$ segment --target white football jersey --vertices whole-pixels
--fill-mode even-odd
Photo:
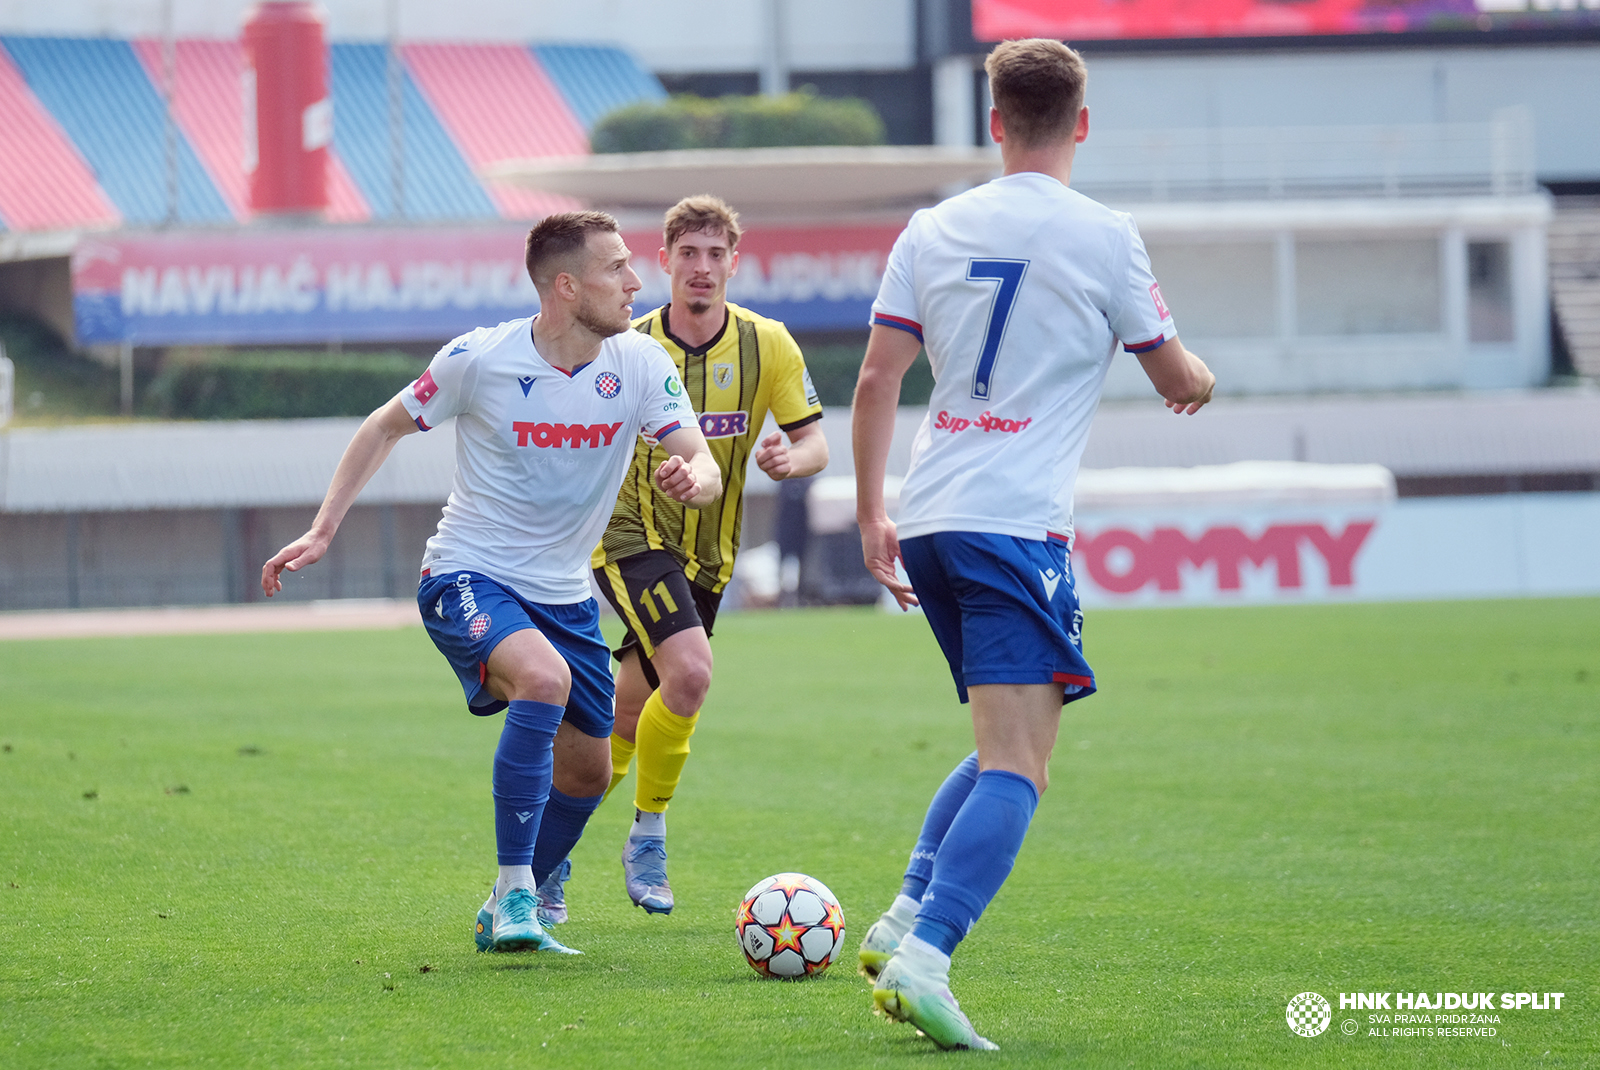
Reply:
[[[901,538],[944,531],[978,531],[1038,539],[1071,537],[1072,489],[1105,377],[1119,341],[1132,352],[1150,351],[1176,335],[1132,217],[1109,209],[1039,172],[1025,172],[1000,178],[915,213],[893,247],[873,310],[873,323],[906,330],[924,342],[935,380],[927,417],[918,431],[896,521]]]
[[[532,344],[531,319],[520,319],[465,334],[442,347],[422,376],[398,394],[407,411],[425,432],[453,416],[456,421],[456,466],[452,491],[435,535],[427,543],[422,568],[435,572],[474,569],[510,586],[530,602],[569,605],[590,598],[588,557],[603,535],[640,432],[660,437],[697,421],[670,357],[656,340],[629,329],[602,341],[599,357],[570,374],[547,363]]]

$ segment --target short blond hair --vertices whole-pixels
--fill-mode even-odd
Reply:
[[[1030,147],[1059,142],[1071,136],[1083,104],[1087,80],[1087,69],[1079,53],[1054,39],[1026,39],[1002,42],[993,49],[984,62],[994,106],[999,111],[1007,137]]]
[[[738,214],[722,199],[710,194],[702,194],[683,198],[667,212],[664,221],[664,246],[669,250],[684,233],[723,231],[727,238],[730,251],[735,249],[742,233]]]

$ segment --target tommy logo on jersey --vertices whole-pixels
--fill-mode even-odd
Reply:
[[[595,388],[597,395],[604,399],[615,399],[622,390],[622,382],[619,376],[611,372],[605,372],[596,377]]]
[[[622,423],[584,425],[521,421],[513,421],[512,428],[517,436],[517,446],[522,447],[532,446],[542,448],[569,446],[575,448],[609,446]]]
[[[743,411],[707,413],[701,415],[698,422],[703,435],[707,439],[729,438],[745,434],[748,429],[748,415]]]

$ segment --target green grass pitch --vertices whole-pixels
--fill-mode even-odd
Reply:
[[[956,957],[952,987],[999,1054],[939,1054],[908,1027],[873,1017],[852,957],[861,934],[892,897],[927,798],[972,738],[925,623],[864,610],[727,615],[717,628],[717,679],[669,825],[677,912],[650,918],[624,899],[617,857],[631,808],[615,797],[598,812],[574,858],[573,919],[559,934],[585,957],[477,955],[470,926],[495,872],[488,782],[499,719],[476,720],[420,627],[396,632],[0,643],[0,1067],[886,1067],[980,1060],[997,1066],[1274,1067],[1538,1067],[1600,1064],[1600,599],[1508,602],[1091,612],[1085,639],[1102,693],[1067,709],[1047,793],[1013,876]],[[801,984],[761,980],[742,962],[732,932],[732,910],[749,884],[788,868],[824,879],[844,902],[849,960]],[[1501,1011],[1494,1037],[1374,1037],[1368,1013],[1337,1010],[1339,991],[1563,991],[1562,1009]],[[1335,1001],[1333,1028],[1311,1039],[1286,1028],[1286,1001],[1309,989]]]

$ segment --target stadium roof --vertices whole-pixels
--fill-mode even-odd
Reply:
[[[820,147],[703,150],[613,154],[509,161],[487,169],[487,177],[521,187],[574,197],[598,206],[658,210],[669,206],[685,195],[711,191],[739,206],[741,213],[819,214],[921,206],[937,202],[954,187],[962,188],[992,179],[1001,169],[997,151],[936,146]]]

